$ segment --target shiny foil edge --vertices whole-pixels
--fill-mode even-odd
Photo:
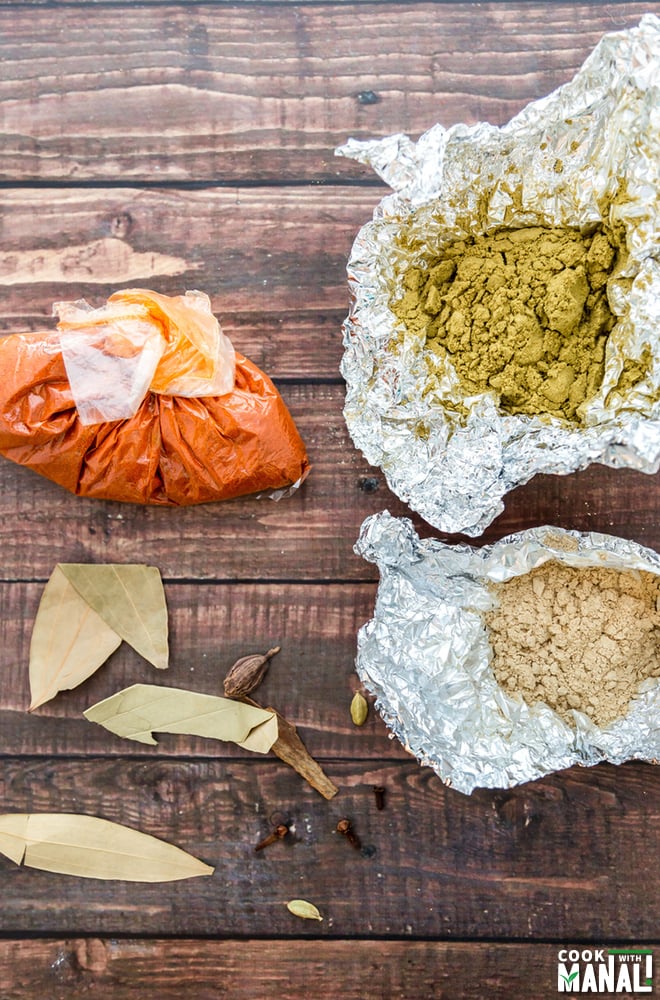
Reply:
[[[660,18],[648,13],[636,28],[605,35],[571,82],[526,107],[505,126],[477,125],[434,126],[415,143],[403,134],[367,141],[350,140],[336,152],[371,165],[393,188],[356,237],[347,267],[351,307],[343,328],[344,354],[340,368],[346,384],[344,415],[352,439],[371,464],[381,468],[392,491],[438,529],[478,536],[503,509],[505,494],[538,473],[569,474],[595,462],[654,474],[660,467],[660,264],[657,259],[660,223]],[[398,322],[388,305],[398,272],[422,259],[428,247],[408,253],[396,246],[401,231],[440,246],[472,232],[530,225],[586,226],[603,220],[601,207],[625,183],[628,201],[611,205],[608,220],[624,225],[629,256],[625,273],[610,285],[611,306],[619,319],[609,341],[604,382],[598,396],[591,401],[585,427],[570,426],[554,418],[500,415],[494,395],[482,394],[465,401],[452,372],[448,372],[442,402],[425,399],[428,376],[420,344]],[[625,394],[612,393],[626,357],[637,358],[649,344],[653,361],[648,378]],[[462,423],[444,402],[467,404],[468,418]],[[481,197],[489,196],[485,225],[476,215]],[[521,205],[513,205],[508,189],[517,184]]]
[[[578,764],[588,767],[607,760],[615,765],[634,759],[655,763],[660,757],[660,680],[645,680],[627,715],[601,730],[585,715],[574,710],[575,729],[565,723],[549,706],[540,703],[531,707],[510,697],[496,682],[490,664],[492,653],[483,616],[493,605],[487,583],[502,582],[553,559],[575,567],[595,566],[644,570],[660,576],[660,554],[621,537],[544,526],[512,534],[489,546],[449,545],[435,539],[419,539],[409,518],[396,519],[385,511],[365,519],[354,551],[379,567],[380,577],[373,618],[358,631],[357,674],[376,699],[376,707],[398,741],[424,765],[431,767],[446,784],[467,795],[477,787],[508,788]]]

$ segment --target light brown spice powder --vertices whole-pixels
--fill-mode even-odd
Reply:
[[[599,728],[625,715],[642,679],[660,676],[660,577],[648,572],[624,571],[595,567],[575,569],[553,560],[536,569],[492,588],[500,605],[485,616],[494,655],[492,665],[497,682],[511,695],[517,695],[530,705],[542,700],[572,725],[571,708],[586,713]]]

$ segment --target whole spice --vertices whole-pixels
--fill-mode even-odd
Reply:
[[[250,694],[262,681],[268,669],[270,658],[279,652],[281,647],[277,646],[270,649],[264,654],[253,654],[241,657],[233,664],[224,680],[224,690],[227,697],[237,698]]]
[[[286,903],[287,909],[294,915],[303,919],[314,919],[322,922],[323,919],[317,907],[313,904],[305,900],[299,899],[293,899]]]
[[[359,727],[365,724],[368,716],[368,703],[365,698],[360,692],[356,692],[351,700],[350,711],[351,718],[354,724]]]
[[[359,850],[361,847],[361,842],[359,837],[355,833],[349,820],[347,819],[342,819],[337,823],[336,831],[344,836],[354,848]]]
[[[255,846],[254,851],[258,852],[284,838],[289,832],[289,827],[285,824],[279,824],[274,830]]]
[[[42,595],[31,638],[29,668],[32,711],[53,697],[58,691],[75,687],[92,674],[124,640],[158,669],[168,667],[168,625],[166,599],[160,574],[156,567],[137,564],[56,564]]]
[[[326,799],[330,799],[339,792],[337,786],[329,779],[320,766],[308,752],[296,731],[296,727],[272,708],[267,710],[275,713],[278,727],[278,738],[271,748],[273,753],[299,773],[316,790]],[[268,667],[269,659],[281,650],[279,646],[271,649],[265,654],[253,654],[241,658],[233,665],[224,681],[225,694],[229,697],[257,708],[263,707],[247,696],[247,692],[252,691],[260,682]]]
[[[570,724],[574,723],[571,708],[585,713],[601,728],[624,715],[642,680],[660,676],[660,577],[648,572],[621,571],[602,567],[575,568],[552,560],[529,572],[492,587],[499,606],[485,616],[493,652],[492,668],[500,686],[531,704],[540,701],[547,703]]]
[[[444,379],[447,360],[455,371],[466,395],[496,391],[502,411],[515,414],[549,414],[579,423],[583,404],[596,394],[602,382],[606,341],[615,321],[608,304],[606,284],[617,262],[618,242],[612,232],[602,226],[588,235],[576,229],[531,227],[480,235],[449,245],[423,268],[411,267],[403,277],[404,295],[391,303],[392,312],[412,331],[425,333],[431,392]]]
[[[320,766],[309,753],[297,733],[296,727],[287,720],[274,709],[266,709],[275,713],[278,727],[278,738],[271,747],[272,752],[295,770],[316,790],[326,799],[331,799],[339,790],[329,779]],[[268,667],[269,659],[281,650],[278,646],[271,649],[265,654],[253,654],[241,658],[233,665],[224,681],[224,687],[226,696],[257,708],[263,707],[248,696],[248,692],[253,690],[260,682]]]
[[[266,710],[275,712],[278,725],[278,738],[271,748],[273,753],[297,772],[316,790],[326,799],[331,799],[336,795],[339,789],[327,776],[315,759],[310,755],[298,734],[295,726],[287,720],[274,709],[270,708]],[[262,708],[258,703],[247,697],[243,697],[238,700],[255,707]]]
[[[252,752],[267,754],[276,741],[278,734],[277,720],[274,712],[241,704],[237,701],[180,688],[143,684],[134,684],[89,707],[83,714],[88,721],[98,724],[117,736],[150,745],[157,745],[154,733],[184,734],[233,742]]]
[[[17,864],[46,871],[81,877],[136,882],[166,882],[213,874],[214,869],[181,849],[160,839],[94,815],[63,813],[9,813],[0,815],[0,852]]]

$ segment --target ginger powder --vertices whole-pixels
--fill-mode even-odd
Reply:
[[[571,708],[585,713],[600,728],[624,716],[643,679],[660,677],[660,577],[645,571],[620,571],[601,567],[574,568],[553,560],[530,572],[491,587],[499,606],[485,616],[493,653],[492,666],[496,680],[508,694],[522,698],[528,705],[544,701],[566,721],[572,725]]]
[[[496,391],[501,411],[512,414],[547,414],[579,424],[584,404],[598,392],[603,379],[606,341],[615,322],[607,301],[607,282],[617,264],[618,244],[612,232],[601,225],[588,236],[576,229],[533,227],[503,230],[450,244],[424,268],[411,266],[403,276],[403,295],[397,294],[389,306],[411,332],[425,334],[431,391],[437,372],[447,360],[453,366],[465,395]]]

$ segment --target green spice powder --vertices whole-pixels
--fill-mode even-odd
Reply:
[[[393,311],[411,332],[425,333],[427,351],[452,363],[466,395],[494,390],[499,394],[500,410],[513,414],[551,414],[577,423],[580,419],[579,406],[596,394],[603,380],[605,344],[615,321],[607,303],[606,284],[616,263],[617,247],[612,233],[601,227],[588,236],[572,229],[536,227],[502,231],[450,244],[427,268],[412,267],[403,275],[404,295],[390,304]]]

